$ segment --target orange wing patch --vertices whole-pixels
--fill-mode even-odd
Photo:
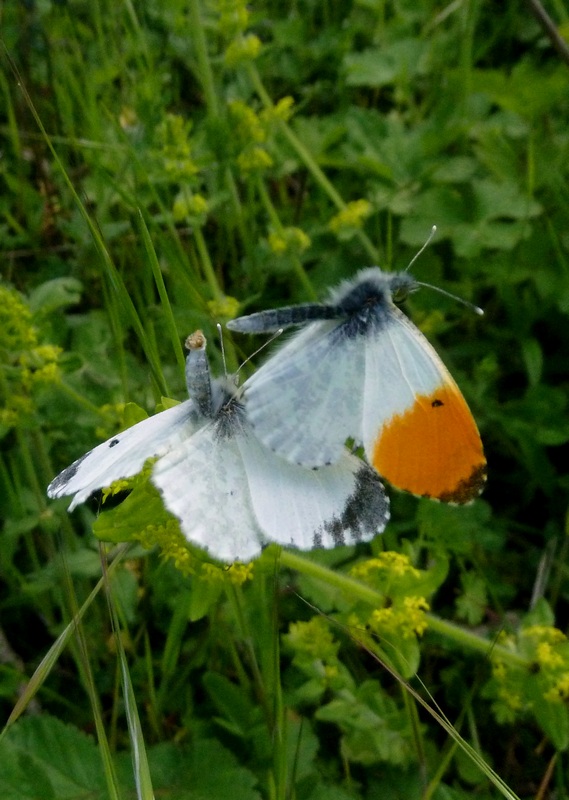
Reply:
[[[486,477],[486,462],[478,429],[465,400],[454,382],[441,385],[429,396],[417,396],[413,407],[402,414],[394,416],[382,429],[373,447],[372,464],[380,474],[396,487],[417,495],[459,504],[466,503],[478,496],[484,485]]]

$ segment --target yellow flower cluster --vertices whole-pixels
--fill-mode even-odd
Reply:
[[[263,120],[269,123],[276,121],[287,121],[293,116],[294,100],[292,96],[285,96],[270,108],[264,109],[261,115]]]
[[[361,229],[366,218],[371,214],[372,208],[371,203],[363,198],[349,203],[329,221],[328,227],[332,232],[341,237],[358,229]]]
[[[235,125],[235,133],[243,143],[261,143],[265,141],[267,137],[267,132],[260,115],[244,102],[237,100],[233,100],[228,103],[229,112]]]
[[[233,129],[241,148],[241,152],[237,155],[237,162],[241,172],[246,173],[265,170],[273,165],[273,159],[264,145],[268,141],[270,131],[276,121],[287,121],[292,114],[294,102],[292,97],[288,96],[283,98],[275,105],[258,113],[251,107],[239,100],[233,100],[228,103],[229,114],[234,125]]]
[[[5,286],[0,286],[0,316],[1,346],[3,350],[11,351],[29,350],[37,344],[37,334],[32,322],[32,312],[17,292]]]
[[[148,525],[135,537],[145,549],[152,549],[156,546],[160,549],[162,557],[173,561],[175,567],[185,575],[194,575],[199,563],[188,547],[176,520],[172,518],[165,523],[158,525],[152,524]]]
[[[308,621],[295,622],[290,624],[287,640],[297,654],[326,662],[336,662],[337,654],[339,647],[339,642],[335,641],[329,629],[327,621],[322,616],[315,616]]]
[[[535,664],[537,669],[530,673],[517,667],[509,667],[505,659],[499,658],[492,659],[492,675],[497,684],[496,696],[510,710],[517,711],[521,708],[531,708],[534,704],[534,689],[529,692],[525,685],[538,678],[543,698],[547,702],[563,702],[569,699],[569,642],[566,636],[561,630],[549,625],[533,625],[521,629],[516,637],[511,634],[503,634],[498,637],[499,644],[514,652],[518,652]]]
[[[210,315],[213,320],[226,319],[232,319],[238,315],[240,306],[239,301],[235,298],[231,296],[224,296],[220,299],[216,299],[208,301],[207,305]]]
[[[234,37],[242,32],[246,29],[249,19],[249,11],[246,3],[241,0],[219,0],[217,7],[219,18],[219,29],[222,34],[227,37]]]
[[[174,202],[172,211],[175,222],[181,222],[190,219],[201,226],[205,223],[209,209],[209,203],[201,194],[192,192],[185,187],[177,196]]]
[[[38,344],[38,332],[34,326],[32,312],[21,296],[14,290],[5,286],[0,286],[0,351],[3,376],[0,415],[0,424],[6,428],[14,427],[22,418],[32,414],[35,407],[33,396],[37,386],[58,383],[60,379],[59,358],[62,351],[59,347],[48,344]]]
[[[233,39],[227,47],[224,55],[224,59],[227,66],[233,68],[243,63],[255,60],[260,53],[262,45],[261,40],[254,34],[248,34],[244,35],[240,35]]]
[[[420,570],[412,566],[410,559],[404,554],[393,551],[385,551],[375,558],[369,559],[353,567],[351,571],[351,576],[365,581],[374,580],[378,574],[391,575],[398,577],[408,575],[418,579],[422,576]]]
[[[181,182],[193,178],[199,170],[192,158],[192,144],[190,138],[191,122],[176,114],[167,114],[165,118],[156,129],[157,136],[161,146],[160,154],[166,171],[170,174],[173,179]]]
[[[396,633],[401,638],[408,639],[415,635],[422,636],[428,625],[425,613],[431,608],[424,597],[416,596],[407,596],[401,601],[396,601],[390,607],[373,610],[369,622],[374,631],[381,635]]]
[[[569,671],[565,671],[558,677],[548,691],[545,692],[544,697],[545,700],[551,702],[566,702],[569,698]]]
[[[501,687],[498,691],[498,698],[513,712],[521,711],[524,707],[524,703],[521,695],[513,691],[507,687]]]
[[[273,164],[273,160],[269,153],[261,146],[251,146],[246,148],[240,152],[237,158],[237,163],[241,172],[245,173],[258,172],[270,168]]]
[[[172,560],[175,567],[183,574],[187,576],[191,575],[210,583],[229,583],[233,585],[240,586],[253,577],[253,564],[234,563],[227,568],[201,559],[193,553],[181,531],[178,523],[172,516],[164,524],[147,526],[135,537],[146,550],[158,547],[163,558]]]
[[[521,634],[525,637],[533,637],[538,638],[542,641],[548,642],[552,644],[558,644],[567,641],[566,635],[560,630],[552,626],[538,625],[533,625],[522,629]]]
[[[298,255],[305,251],[311,244],[310,238],[301,228],[290,226],[277,231],[271,232],[268,237],[268,243],[272,252],[277,255]]]

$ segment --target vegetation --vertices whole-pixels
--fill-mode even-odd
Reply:
[[[6,726],[0,742],[0,792],[5,800],[42,797],[348,800],[355,798],[565,797],[568,793],[569,675],[567,550],[569,286],[569,70],[527,4],[377,0],[256,3],[250,7],[240,0],[130,3],[38,0],[3,6],[0,339],[2,665],[0,686]],[[182,340],[197,327],[205,331],[216,372],[223,370],[215,325],[246,311],[313,299],[363,266],[404,269],[436,223],[438,236],[414,267],[417,277],[484,307],[484,318],[425,288],[405,308],[437,348],[463,389],[480,427],[490,464],[487,491],[473,505],[458,509],[392,492],[392,522],[370,545],[308,554],[269,547],[254,564],[222,567],[187,545],[141,477],[124,505],[105,495],[67,515],[65,501],[48,502],[44,487],[72,460],[168,398],[185,399]],[[253,342],[225,335],[228,369],[236,369]],[[569,32],[569,9],[561,0],[551,4],[561,34]]]

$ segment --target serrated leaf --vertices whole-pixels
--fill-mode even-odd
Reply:
[[[70,800],[87,796],[106,800],[107,794],[98,748],[92,739],[77,729],[46,714],[38,716],[23,718],[10,729],[0,744],[0,793],[4,800],[21,800],[53,797],[59,800]]]

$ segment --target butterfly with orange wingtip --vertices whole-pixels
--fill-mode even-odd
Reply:
[[[486,462],[477,426],[458,386],[427,339],[394,303],[422,285],[406,272],[386,273],[374,266],[360,271],[354,279],[342,283],[331,295],[327,304],[306,304],[255,313],[228,322],[228,329],[245,333],[265,333],[296,326],[302,328],[248,379],[244,394],[249,422],[262,442],[290,462],[315,468],[336,462],[348,437],[363,445],[368,460],[382,476],[394,486],[417,495],[459,504],[469,502],[481,492],[486,479]]]

